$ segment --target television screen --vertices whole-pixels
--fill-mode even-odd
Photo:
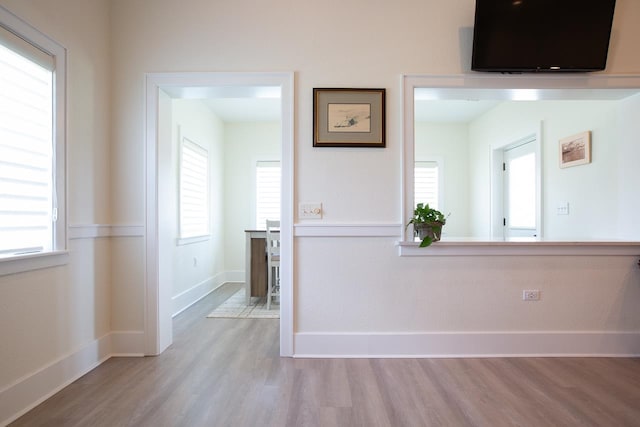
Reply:
[[[531,71],[593,71],[605,69],[615,4],[614,0],[476,0],[476,6],[471,70],[480,71],[520,72]]]

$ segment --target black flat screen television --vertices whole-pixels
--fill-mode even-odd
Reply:
[[[615,0],[476,0],[476,6],[471,69],[475,71],[513,72],[563,71],[578,72],[605,70],[615,5]]]

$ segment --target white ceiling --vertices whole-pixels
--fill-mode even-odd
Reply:
[[[202,100],[223,122],[268,122],[279,121],[281,116],[281,100],[272,98],[210,98]]]
[[[420,122],[459,123],[465,123],[474,119],[499,104],[500,101],[493,100],[489,101],[443,100],[416,100],[414,110],[415,121]]]
[[[505,101],[567,100],[620,100],[638,93],[638,89],[489,89],[467,88],[417,88],[414,93],[415,101],[414,108],[415,122],[467,123]]]
[[[279,87],[249,86],[221,86],[217,87],[171,87],[163,89],[171,98],[190,99],[200,99],[224,122],[245,122],[268,121],[279,121],[281,113],[281,92]]]

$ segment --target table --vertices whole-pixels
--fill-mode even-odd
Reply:
[[[247,305],[249,305],[251,297],[266,297],[268,284],[267,281],[268,274],[267,269],[266,244],[266,230],[245,230],[246,240],[245,251],[245,292]],[[279,231],[273,231],[275,235]]]

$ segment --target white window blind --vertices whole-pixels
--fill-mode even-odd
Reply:
[[[180,238],[184,239],[189,238],[205,236],[209,234],[209,211],[209,153],[205,148],[186,138],[182,138],[181,144],[180,169]]]
[[[0,258],[18,254],[53,250],[54,243],[54,223],[56,219],[53,164],[53,104],[53,58],[49,55],[0,27]]]
[[[258,161],[256,167],[256,229],[266,229],[266,220],[280,220],[281,167],[279,161]]]
[[[414,180],[414,205],[421,203],[427,204],[434,209],[439,209],[439,174],[438,163],[434,161],[415,161]]]

